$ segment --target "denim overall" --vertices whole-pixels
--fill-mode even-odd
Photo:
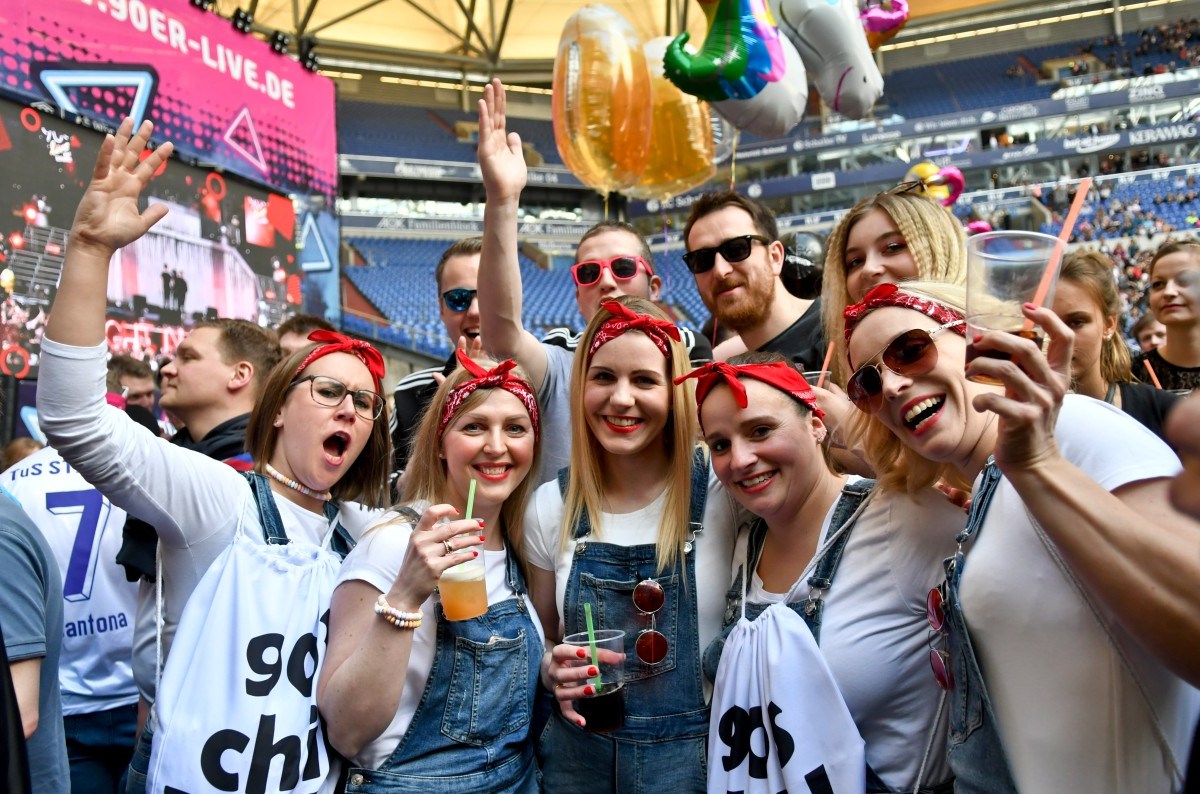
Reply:
[[[995,717],[972,645],[963,612],[960,594],[965,558],[963,546],[978,535],[1002,474],[990,457],[980,485],[975,491],[966,527],[957,535],[958,551],[945,561],[946,580],[943,606],[954,686],[950,693],[948,760],[956,776],[955,791],[961,794],[1016,794],[1017,788],[1002,744]]]
[[[658,574],[656,543],[626,547],[586,540],[591,531],[586,512],[574,532],[577,546],[564,601],[564,633],[586,631],[584,604],[590,602],[597,627],[623,629],[626,633],[625,727],[609,734],[590,734],[554,712],[538,744],[545,789],[549,792],[700,792],[705,791],[707,777],[706,756],[709,714],[702,683],[697,618],[695,542],[702,529],[707,493],[708,463],[698,450],[692,465],[689,517],[691,534],[683,556],[671,570]],[[657,665],[646,665],[637,658],[634,645],[641,628],[650,629],[650,619],[641,615],[631,599],[635,585],[648,578],[657,581],[665,592],[664,606],[655,614],[655,627],[669,642],[667,657]],[[560,488],[566,493],[567,469],[559,473]]]
[[[516,596],[489,606],[485,614],[465,621],[447,621],[441,603],[435,605],[437,632],[435,656],[427,683],[411,723],[395,749],[378,770],[350,768],[345,789],[346,794],[389,794],[396,792],[419,794],[463,794],[485,791],[494,794],[536,794],[540,789],[530,732],[530,722],[543,645],[524,598],[525,584],[514,555],[506,554],[506,578]]]
[[[272,545],[281,545],[291,542],[286,533],[267,478],[253,471],[243,473],[249,483],[257,505],[259,518],[265,541]],[[126,794],[145,794],[147,786],[147,776],[151,759],[154,719],[152,714],[147,720],[135,749],[126,780]],[[329,547],[343,560],[356,544],[350,534],[339,521],[334,528]],[[332,522],[340,511],[333,501],[325,501],[323,509],[327,521]]]

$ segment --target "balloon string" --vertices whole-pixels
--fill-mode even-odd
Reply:
[[[741,136],[735,133],[731,150],[730,167],[730,179],[729,190],[733,191],[735,186],[736,178],[736,161],[739,141]]]
[[[604,205],[603,210],[603,214],[604,220],[608,220],[609,204],[609,193],[605,192],[603,195],[603,201]]]

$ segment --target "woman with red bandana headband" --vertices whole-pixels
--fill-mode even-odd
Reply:
[[[946,723],[941,691],[929,670],[924,604],[929,590],[941,580],[941,561],[954,550],[953,536],[962,525],[962,512],[932,488],[913,496],[900,492],[878,492],[872,480],[831,472],[822,445],[826,431],[811,387],[789,362],[775,354],[750,353],[694,370],[700,423],[718,478],[743,507],[757,517],[738,533],[722,634],[708,646],[704,658],[705,674],[715,680],[725,641],[743,613],[753,622],[773,603],[785,603],[807,623],[865,743],[868,792],[950,792],[952,778],[945,755]],[[722,670],[725,681],[754,675],[756,671],[731,672]]]
[[[571,465],[536,491],[526,519],[532,592],[551,648],[542,657],[541,681],[559,703],[540,739],[539,751],[546,791],[660,791],[666,774],[672,791],[702,792],[706,789],[705,763],[711,689],[700,668],[701,651],[720,631],[736,517],[734,507],[697,444],[698,432],[691,382],[673,383],[687,372],[688,358],[676,327],[650,301],[626,296],[602,304],[584,331],[574,363],[571,388],[572,436]],[[579,648],[559,642],[565,636],[588,630],[587,610],[595,617],[595,628],[625,631],[624,726],[606,733],[588,731],[589,698],[597,694],[588,665],[577,665]]]
[[[406,489],[408,501],[367,532],[342,567],[331,610],[329,652],[318,683],[318,700],[333,746],[351,760],[346,792],[412,792],[430,785],[440,792],[538,792],[537,772],[530,732],[543,637],[525,586],[523,517],[540,449],[539,409],[531,387],[511,360],[497,365],[473,361],[459,350],[459,366],[438,389],[415,434]],[[434,588],[449,568],[478,559],[486,581],[487,611],[470,619],[450,619],[451,602]]]
[[[152,124],[145,121],[135,133],[128,119],[105,142],[73,223],[56,305],[44,342],[38,408],[45,432],[66,459],[108,499],[157,529],[161,552],[163,682],[195,661],[186,653],[167,657],[171,644],[192,626],[224,625],[229,644],[240,642],[242,627],[267,624],[263,637],[273,637],[272,621],[289,623],[297,605],[274,602],[266,594],[255,604],[235,604],[228,615],[207,611],[214,602],[190,603],[191,594],[238,557],[310,550],[309,563],[286,563],[316,600],[308,631],[317,631],[329,597],[323,590],[327,573],[330,593],[340,556],[346,553],[386,500],[389,453],[388,418],[380,387],[385,363],[371,345],[331,332],[315,332],[311,344],[280,362],[269,376],[247,427],[247,447],[254,460],[254,471],[244,475],[228,465],[154,437],[105,404],[105,312],[109,264],[118,250],[143,236],[168,211],[165,204],[138,205],[142,191],[171,154],[169,142],[147,153]],[[247,680],[209,680],[219,698],[204,716],[220,720],[256,705]],[[266,772],[250,750],[224,753],[220,774],[236,774],[244,787],[249,776]],[[130,787],[145,789],[152,729],[159,721],[156,703],[130,772]],[[323,748],[305,755],[304,771],[309,781],[333,772]],[[223,380],[254,376],[243,367],[214,359],[211,377]],[[298,687],[307,736],[311,694]],[[323,643],[302,666],[298,682],[324,652]],[[229,649],[244,662],[253,647]],[[253,737],[255,729],[240,724],[235,732]],[[191,762],[203,767],[198,746]]]
[[[851,375],[846,390],[861,412],[863,446],[885,489],[919,489],[941,479],[974,484],[967,526],[956,536],[957,552],[946,560],[946,581],[929,596],[929,618],[936,655],[930,659],[950,687],[949,759],[958,792],[1073,791],[1104,792],[1177,791],[1200,704],[1200,694],[1175,675],[1196,656],[1189,636],[1169,629],[1190,623],[1189,600],[1160,597],[1182,573],[1177,567],[1154,564],[1142,550],[1186,543],[1196,527],[1168,506],[1168,480],[1179,471],[1179,461],[1162,441],[1123,412],[1102,402],[1067,392],[1074,335],[1049,307],[1024,306],[1024,316],[1050,339],[1047,354],[1029,340],[997,331],[965,339],[963,290],[947,284],[879,285],[844,313]],[[967,379],[986,375],[1004,384],[996,387]],[[965,364],[968,340],[982,355]]]

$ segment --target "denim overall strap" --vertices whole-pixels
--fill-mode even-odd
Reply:
[[[966,558],[962,546],[978,536],[1002,474],[993,459],[989,459],[979,487],[975,491],[966,527],[957,537],[958,551],[944,563],[947,574],[943,607],[946,621],[947,641],[954,684],[950,692],[948,759],[955,776],[955,791],[961,794],[1016,794],[1017,787],[1002,744],[996,719],[968,631],[960,597],[962,577]]]
[[[251,471],[243,473],[251,487],[258,509],[259,516],[266,542],[273,545],[286,544],[290,542],[285,530],[267,478],[256,472]],[[330,544],[330,549],[342,559],[354,548],[356,542],[340,521],[336,522]],[[323,508],[323,514],[327,521],[334,522],[339,513],[339,507],[333,501],[325,501]]]
[[[435,605],[437,635],[433,665],[411,723],[392,754],[377,770],[351,768],[347,776],[346,794],[472,794],[477,791],[498,794],[536,794],[539,790],[533,743],[530,733],[532,709],[543,647],[523,594],[524,582],[512,553],[506,555],[506,573],[518,596],[490,605],[485,615],[462,621],[448,621],[440,604]]]
[[[798,612],[809,627],[818,645],[820,644],[820,634],[825,594],[831,585],[854,527],[854,523],[849,523],[871,492],[875,484],[874,480],[864,479],[845,485],[833,511],[825,540],[828,545],[808,580],[811,591],[810,597]],[[836,538],[829,540],[836,534]]]

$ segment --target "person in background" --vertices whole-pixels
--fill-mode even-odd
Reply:
[[[153,413],[157,390],[153,370],[145,363],[128,355],[114,355],[108,361],[107,392],[123,396],[127,405],[138,405]]]
[[[1162,345],[1166,338],[1166,327],[1158,321],[1153,312],[1147,308],[1132,326],[1130,333],[1136,342],[1141,352],[1146,353]]]
[[[327,722],[331,744],[352,761],[347,792],[440,791],[536,794],[540,789],[531,733],[533,705],[544,638],[526,587],[524,509],[533,487],[540,434],[537,403],[532,389],[514,363],[471,359],[459,350],[459,365],[440,386],[417,428],[406,489],[410,499],[370,528],[343,564],[331,606],[329,650],[318,685],[318,704]],[[486,585],[486,613],[466,620],[449,620],[442,595],[434,595],[440,576],[453,566],[481,557]]]
[[[42,443],[30,437],[21,437],[11,440],[0,452],[0,467],[7,468],[16,464],[44,447]]]
[[[37,794],[60,794],[71,790],[58,673],[64,631],[61,575],[49,544],[10,493],[0,487],[0,558],[3,562],[3,574],[0,578],[0,615],[9,669],[22,723],[33,792]]]
[[[62,576],[60,589],[66,629],[60,658],[59,675],[72,794],[112,794],[122,789],[118,786],[133,754],[138,724],[138,691],[132,673],[132,649],[138,589],[115,561],[126,516],[122,509],[111,504],[53,449],[47,447],[0,475],[0,483],[18,499],[51,548]],[[152,416],[144,407],[128,405],[126,413],[153,434],[159,433]]]
[[[1109,403],[1129,414],[1162,439],[1167,414],[1178,401],[1177,395],[1135,381],[1131,368],[1128,347],[1118,329],[1120,298],[1113,275],[1112,263],[1106,255],[1090,251],[1075,251],[1064,256],[1052,310],[1074,334],[1071,368],[1072,391]]]
[[[1132,367],[1134,375],[1142,382],[1158,385],[1164,389],[1186,391],[1200,387],[1200,308],[1188,288],[1200,277],[1200,242],[1181,241],[1164,244],[1154,255],[1149,266],[1149,305],[1155,316],[1166,328],[1165,342],[1160,346],[1135,356]],[[1147,365],[1155,374],[1151,378]]]
[[[307,314],[294,314],[278,325],[275,330],[282,353],[285,356],[310,345],[309,334],[315,330],[336,331],[335,327],[323,318]]]
[[[443,251],[434,270],[439,313],[448,338],[454,346],[474,345],[477,350],[480,343],[480,318],[477,285],[482,237],[472,237],[457,241]],[[391,433],[395,472],[398,476],[407,468],[411,444],[422,416],[437,390],[441,379],[447,377],[457,366],[456,355],[451,353],[444,365],[414,371],[400,380],[394,389]]]

